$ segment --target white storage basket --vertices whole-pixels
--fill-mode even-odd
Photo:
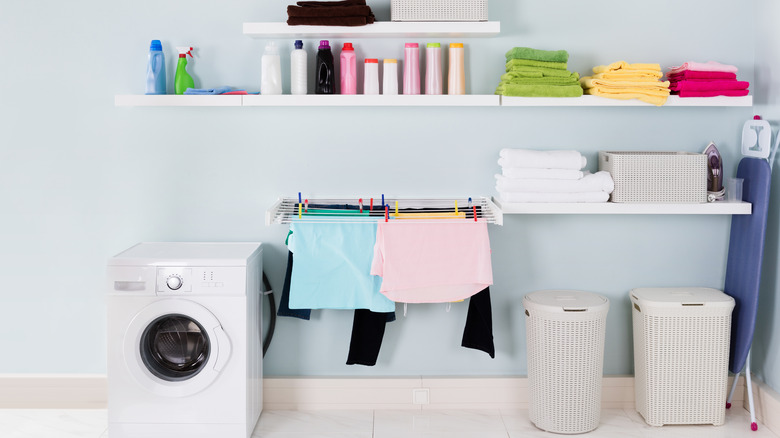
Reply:
[[[599,151],[599,169],[610,173],[614,181],[614,190],[609,200],[618,203],[707,203],[707,170],[706,155],[702,154],[679,152],[629,152]]]
[[[526,314],[528,373],[530,396],[530,419],[538,428],[551,432],[568,434],[589,432],[599,426],[601,410],[601,394],[606,317],[610,304],[605,297],[587,292],[552,290],[529,293],[522,299]]]
[[[488,21],[488,0],[391,0],[391,21]]]
[[[733,298],[718,290],[707,288],[640,288],[631,290],[634,350],[636,409],[650,426],[678,424],[705,424],[722,425],[725,421],[725,415],[731,318],[731,314],[735,304]]]

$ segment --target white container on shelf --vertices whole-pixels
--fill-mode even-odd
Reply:
[[[301,40],[295,40],[295,48],[291,53],[291,94],[296,95],[303,95],[307,94],[307,85],[308,81],[307,68],[307,53],[305,49],[303,49],[303,44]]]
[[[382,94],[387,95],[398,95],[398,68],[396,59],[383,59],[383,79]]]
[[[464,47],[462,43],[450,43],[449,60],[448,83],[448,95],[462,95],[466,94],[465,89],[465,60]]]
[[[260,92],[264,95],[277,95],[282,94],[281,73],[280,57],[278,48],[274,42],[269,42],[266,46],[265,51],[261,60],[261,83]]]
[[[378,59],[369,58],[364,60],[364,89],[363,93],[366,95],[379,95],[379,82]]]
[[[442,82],[442,64],[441,47],[440,43],[428,43],[426,49],[426,63],[425,86],[425,95],[441,95],[443,91]]]

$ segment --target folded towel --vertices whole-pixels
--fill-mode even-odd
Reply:
[[[749,88],[749,82],[745,81],[708,81],[704,82],[696,81],[675,81],[670,84],[670,89],[674,91],[708,91],[731,90],[744,90]]]
[[[535,168],[550,169],[568,169],[579,170],[585,167],[587,163],[586,158],[577,151],[573,150],[565,150],[543,151],[523,149],[515,149],[505,148],[500,151],[500,157],[499,164],[503,167]]]
[[[571,97],[580,97],[583,93],[581,85],[557,85],[535,84],[527,84],[501,83],[497,88],[495,94],[517,97],[558,97],[562,98]]]
[[[544,77],[574,77],[579,78],[579,74],[576,72],[571,72],[567,70],[544,68],[540,67],[518,66],[512,66],[511,68],[507,68],[505,72],[511,72],[523,74],[537,74],[541,73]]]
[[[246,91],[244,90],[233,90],[221,94],[224,95],[246,95],[250,94]]]
[[[211,89],[201,89],[187,88],[183,94],[188,95],[217,95],[226,93],[231,91],[231,87],[224,86],[226,87],[213,88]]]
[[[514,47],[507,52],[505,56],[507,60],[514,59],[525,59],[552,62],[561,62],[566,63],[568,60],[568,54],[565,50],[549,51],[523,47]]]
[[[706,97],[723,96],[736,97],[745,96],[749,94],[749,90],[719,90],[717,91],[685,91],[673,92],[682,98],[693,97]]]
[[[520,84],[537,84],[560,85],[575,85],[579,84],[578,78],[574,77],[530,77],[524,76],[522,73],[510,72],[501,76],[501,82]]]
[[[680,66],[673,67],[667,72],[673,74],[685,71],[706,71],[727,72],[736,73],[738,70],[736,66],[723,64],[713,61],[709,61],[705,63],[702,63],[690,61],[685,63]]]
[[[644,90],[667,91],[666,95],[671,82],[649,81],[629,81],[615,80],[597,79],[587,76],[580,79],[580,82],[584,88],[600,87],[614,89],[614,91],[618,91],[622,89],[632,89],[640,88]]]
[[[571,193],[594,192],[602,192],[611,193],[614,189],[614,183],[610,173],[605,171],[600,171],[593,174],[588,173],[582,178],[578,180],[525,179],[515,179],[500,175],[494,175],[497,181],[496,188],[499,192],[505,193],[520,192],[543,193]]]
[[[506,68],[509,69],[514,66],[538,67],[565,70],[567,69],[567,62],[553,62],[532,60],[522,59],[512,59],[507,61]]]
[[[737,78],[736,73],[730,72],[686,70],[678,73],[667,73],[668,80],[736,80]]]
[[[502,175],[508,178],[519,179],[542,179],[565,180],[578,180],[584,177],[584,172],[579,170],[565,169],[548,169],[530,168],[508,167],[502,167]]]
[[[637,99],[644,102],[659,106],[663,105],[666,101],[670,92],[667,88],[665,91],[650,90],[646,90],[639,88],[635,88],[631,89],[627,88],[618,90],[618,89],[606,87],[595,87],[584,89],[584,94],[592,95],[602,97],[623,100]]]
[[[592,71],[596,74],[621,70],[644,70],[661,71],[660,64],[642,63],[638,63],[630,64],[624,61],[619,61],[605,66],[603,65],[594,67]]]
[[[600,203],[608,201],[610,195],[605,192],[562,193],[505,193],[499,192],[499,197],[504,204],[509,203]]]
[[[290,17],[286,20],[288,25],[310,25],[333,26],[360,26],[368,24],[372,24],[375,20],[373,16],[346,16],[344,17]]]
[[[612,71],[600,73],[596,73],[591,76],[594,78],[600,79],[619,80],[644,81],[656,81],[662,78],[663,74],[661,71],[651,70],[618,70],[616,71]]]
[[[366,0],[343,0],[341,1],[299,1],[296,3],[298,6],[313,7],[339,7],[357,5],[366,5]]]
[[[367,16],[372,15],[371,7],[362,5],[356,5],[337,7],[306,7],[290,5],[287,8],[288,17],[334,17],[357,16]]]

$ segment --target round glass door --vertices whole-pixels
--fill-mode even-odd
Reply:
[[[182,381],[192,378],[200,372],[208,361],[211,349],[209,336],[203,326],[190,317],[180,314],[169,314],[157,318],[148,325],[141,336],[140,345],[140,356],[147,369],[158,378],[172,382]]]

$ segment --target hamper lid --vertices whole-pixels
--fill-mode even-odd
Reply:
[[[656,306],[675,307],[683,305],[698,305],[732,307],[734,304],[734,299],[720,290],[702,287],[671,287],[667,288],[636,288],[631,290],[629,294],[632,300],[640,304],[650,304]]]
[[[531,307],[544,308],[545,311],[567,312],[576,311],[580,312],[584,311],[588,312],[599,311],[609,306],[609,302],[606,297],[593,293],[581,291],[567,290],[547,290],[533,292],[525,295],[523,301],[526,308]]]

